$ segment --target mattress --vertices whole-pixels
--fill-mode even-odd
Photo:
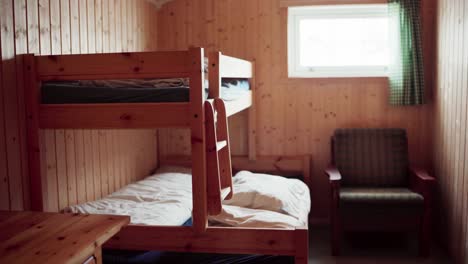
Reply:
[[[154,80],[114,80],[92,81],[60,81],[44,82],[41,90],[42,104],[81,104],[104,103],[149,103],[172,102],[188,102],[190,99],[190,91],[188,79],[158,79]],[[248,80],[229,80],[223,81],[220,93],[222,99],[230,101],[242,97],[250,88]],[[208,89],[204,95],[208,96]]]
[[[209,217],[210,225],[219,226],[276,228],[293,228],[307,225],[307,218],[310,208],[310,200],[308,187],[298,180],[288,179],[281,177],[262,174],[256,174],[244,171],[237,174],[233,179],[233,187],[236,193],[231,201],[226,201],[221,214]],[[179,226],[183,224],[191,217],[192,207],[192,196],[191,169],[176,167],[160,168],[157,173],[141,181],[131,184],[112,194],[102,199],[78,205],[70,206],[65,212],[93,214],[130,215],[132,224],[166,226]],[[252,179],[246,185],[246,177]],[[266,186],[266,188],[256,188],[259,186]]]

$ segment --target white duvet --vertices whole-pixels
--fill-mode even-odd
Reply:
[[[298,220],[302,225],[306,225],[308,221],[308,215],[310,211],[310,195],[308,187],[301,181],[297,179],[291,179],[279,176],[255,173],[247,171],[240,171],[233,179],[233,183],[234,195],[232,199],[223,201],[223,204],[237,206],[245,208],[266,210],[290,216]]]
[[[191,174],[180,172],[162,173],[158,173],[143,180],[129,185],[103,199],[69,207],[64,211],[77,213],[96,214],[130,215],[132,224],[172,226],[180,226],[186,222],[191,216],[192,208],[192,197]]]
[[[246,171],[241,171],[233,179],[234,195],[232,199],[224,202],[222,214],[215,216],[209,216],[210,224],[239,227],[290,228],[307,225],[307,220],[310,209],[310,199],[308,187],[299,180],[288,179],[278,176],[251,173]],[[66,211],[78,213],[99,214],[130,215],[132,224],[171,226],[179,226],[186,222],[191,216],[192,208],[192,190],[190,169],[172,167],[159,169],[157,174],[136,183],[131,184],[116,192],[100,200],[69,207]]]

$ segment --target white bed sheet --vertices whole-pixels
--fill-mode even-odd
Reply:
[[[64,211],[76,213],[94,214],[130,215],[132,224],[170,226],[181,226],[191,217],[192,209],[192,193],[191,174],[180,172],[165,172],[158,173],[145,179],[129,185],[103,199],[69,207]]]
[[[192,198],[191,169],[176,167],[162,167],[156,174],[136,183],[131,184],[112,194],[99,200],[68,207],[65,211],[74,213],[97,214],[130,215],[132,224],[167,226],[181,226],[191,217],[192,209]],[[255,174],[248,172],[243,172],[234,177],[234,191],[241,192],[230,201],[225,201],[222,213],[217,216],[209,216],[210,224],[218,226],[278,228],[291,228],[307,225],[307,217],[310,207],[310,200],[307,187],[301,182],[277,176]]]

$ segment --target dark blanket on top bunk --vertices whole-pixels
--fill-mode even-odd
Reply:
[[[188,102],[190,99],[190,93],[189,84],[187,79],[163,79],[161,80],[121,80],[99,81],[60,81],[44,82],[41,90],[42,104],[82,104],[105,103],[135,103]],[[226,94],[226,98],[233,99],[243,95],[237,92],[249,90],[249,82],[245,80],[226,79],[223,83],[222,94]],[[204,95],[208,97],[208,89]]]
[[[103,263],[106,264],[294,264],[294,258],[286,256],[272,256],[250,255],[219,254],[197,253],[179,253],[155,251],[134,251],[112,250],[103,249]],[[183,226],[191,226],[192,222],[190,218]]]
[[[190,94],[188,86],[184,86],[166,87],[162,86],[158,87],[137,87],[133,86],[123,87],[93,86],[88,84],[84,85],[78,82],[47,82],[42,85],[42,104],[81,104],[104,103],[133,103],[138,102],[142,103],[149,102],[188,102]]]

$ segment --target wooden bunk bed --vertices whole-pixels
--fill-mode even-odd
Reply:
[[[32,210],[43,211],[43,200],[39,140],[39,129],[123,129],[177,127],[190,128],[191,138],[192,191],[193,197],[192,227],[147,226],[131,225],[124,228],[107,246],[112,248],[134,250],[159,250],[183,252],[231,253],[248,254],[281,255],[294,256],[296,263],[307,263],[308,251],[308,231],[306,226],[289,229],[272,229],[217,227],[208,226],[208,216],[219,212],[222,200],[227,196],[232,195],[231,164],[227,131],[227,117],[252,106],[253,96],[252,92],[230,103],[219,99],[222,78],[253,78],[253,64],[247,61],[226,56],[218,52],[210,54],[209,63],[210,96],[206,101],[205,92],[204,50],[200,48],[192,48],[186,51],[47,56],[24,55],[27,123],[27,132]],[[190,82],[189,102],[165,103],[58,104],[41,104],[41,83],[46,81],[168,78],[188,78]]]

